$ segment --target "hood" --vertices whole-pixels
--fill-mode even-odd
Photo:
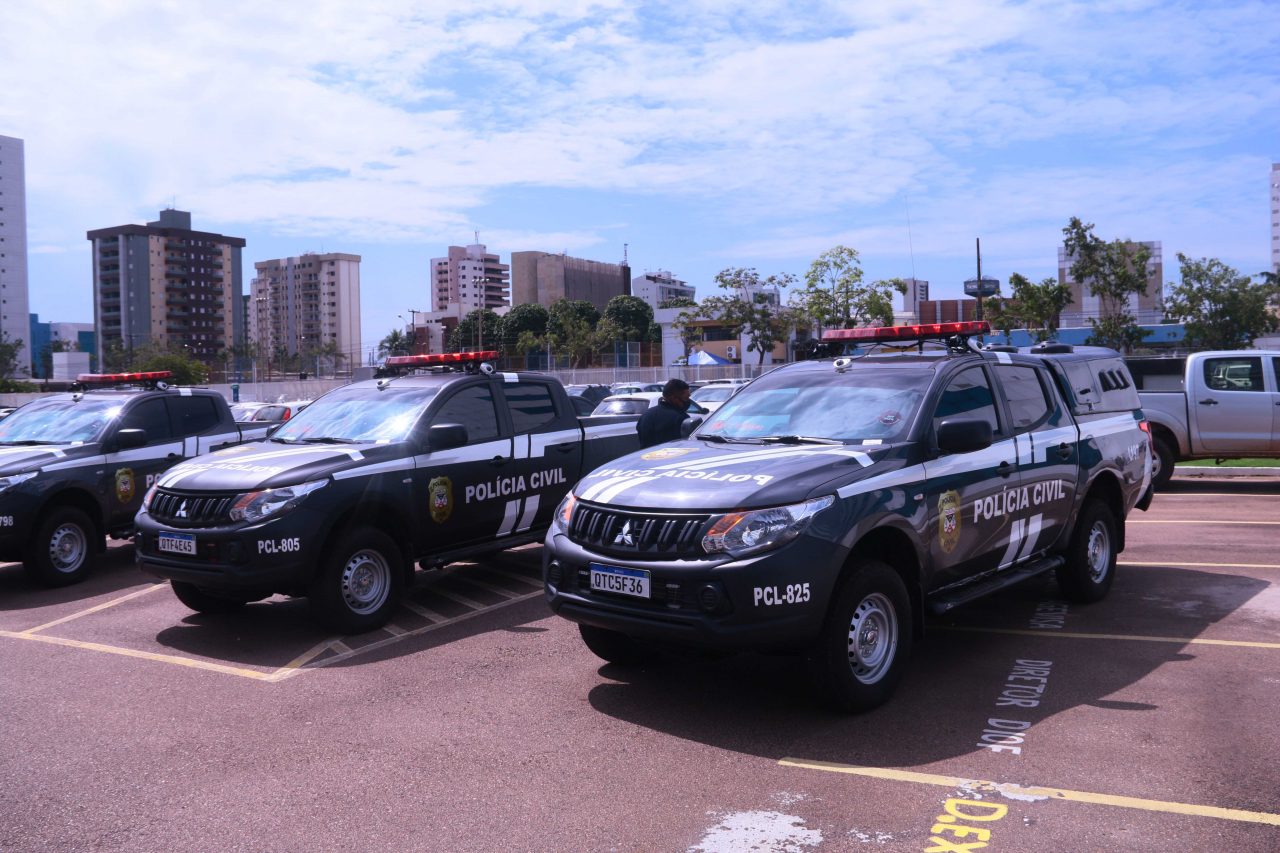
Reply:
[[[629,508],[700,511],[785,505],[805,500],[826,484],[833,488],[878,472],[882,466],[876,464],[888,446],[713,444],[691,438],[626,455],[590,473],[575,486],[574,495],[583,500]]]
[[[295,485],[375,463],[405,457],[402,444],[291,444],[263,441],[238,445],[194,458],[169,469],[158,481],[159,487],[180,491],[241,492]]]
[[[8,476],[23,473],[29,470],[40,468],[66,460],[72,460],[82,457],[100,454],[100,446],[97,442],[88,444],[72,444],[21,446],[0,446],[0,476]]]

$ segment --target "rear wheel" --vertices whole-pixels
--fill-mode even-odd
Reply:
[[[205,590],[187,582],[171,580],[171,587],[176,597],[189,608],[200,613],[213,614],[230,612],[239,609],[255,597]]]
[[[584,643],[593,654],[607,662],[621,666],[635,666],[651,660],[655,657],[655,652],[651,647],[641,641],[622,633],[589,625],[579,624],[579,632]]]
[[[809,663],[817,686],[833,706],[844,712],[859,712],[869,710],[885,702],[892,694],[905,669],[912,645],[912,616],[907,590],[900,576],[883,562],[869,560],[863,562],[842,584],[818,642],[809,655]]]
[[[1168,483],[1174,473],[1175,458],[1172,450],[1167,441],[1159,437],[1154,437],[1152,441],[1153,453],[1152,468],[1152,481],[1154,489],[1161,489]]]
[[[1092,500],[1082,509],[1065,556],[1066,562],[1056,570],[1057,579],[1064,596],[1071,601],[1086,603],[1099,601],[1106,596],[1114,579],[1118,541],[1116,521],[1110,508],[1100,501]]]
[[[84,580],[91,570],[95,551],[100,537],[88,515],[76,507],[64,506],[53,509],[39,526],[27,549],[23,562],[26,572],[41,584],[53,587],[67,586]]]
[[[321,562],[319,572],[311,586],[308,595],[314,616],[327,627],[345,633],[359,633],[376,629],[389,621],[399,603],[404,572],[403,558],[399,548],[390,536],[374,528],[357,528],[341,536]]]

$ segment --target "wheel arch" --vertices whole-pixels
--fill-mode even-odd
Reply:
[[[102,553],[106,546],[106,527],[103,516],[103,510],[98,500],[89,491],[79,488],[66,488],[48,496],[35,512],[34,517],[40,519],[53,510],[64,507],[71,507],[82,511],[89,519],[93,528],[94,540],[93,547],[94,553]],[[35,536],[40,526],[38,522],[32,525],[28,541]]]
[[[376,529],[390,537],[401,551],[401,564],[402,578],[407,585],[412,580],[414,561],[412,533],[413,528],[406,513],[386,499],[363,500],[345,509],[333,519],[319,553],[326,554],[340,538],[355,528],[368,527]],[[321,561],[316,559],[313,563],[313,577],[317,567]]]
[[[857,569],[858,564],[864,559],[873,559],[888,565],[900,576],[907,590],[912,609],[913,634],[917,640],[922,637],[924,612],[923,581],[921,574],[921,559],[914,536],[899,527],[890,524],[873,527],[854,544],[842,567],[836,587],[837,590]],[[835,595],[827,609],[834,605]]]
[[[1106,471],[1101,473],[1090,482],[1084,498],[1080,503],[1075,522],[1079,524],[1079,516],[1090,501],[1102,501],[1111,511],[1115,521],[1117,540],[1117,553],[1123,552],[1125,545],[1125,519],[1123,490],[1119,479],[1114,472]]]

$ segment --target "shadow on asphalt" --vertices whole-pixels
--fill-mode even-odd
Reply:
[[[1026,630],[1037,604],[1056,598],[1054,582],[1037,579],[930,624],[894,697],[886,705],[865,714],[844,717],[822,707],[799,657],[745,654],[719,660],[674,654],[638,670],[604,665],[599,674],[609,680],[591,689],[588,700],[596,710],[620,720],[706,745],[769,758],[801,755],[839,763],[896,766],[916,765],[975,752],[975,738],[989,717],[1000,716],[995,704],[1017,659],[1052,660],[1050,682],[1039,707],[1014,718],[1038,722],[1077,706],[1092,706],[1126,714],[1146,714],[1159,706],[1108,699],[1166,664],[1190,661],[1207,652],[1204,647],[1166,643],[1054,638],[1048,629],[1042,637],[981,632],[983,628]],[[1063,631],[1195,638],[1270,586],[1252,578],[1168,568],[1155,570],[1121,570],[1109,599],[1094,605],[1072,605]],[[1144,593],[1167,586],[1189,591],[1212,590],[1196,607],[1179,606],[1177,600],[1150,600]],[[1141,630],[1131,627],[1131,607],[1135,596],[1160,613]],[[1089,626],[1077,627],[1077,616]]]
[[[61,604],[119,592],[138,585],[156,581],[156,579],[142,573],[134,563],[134,549],[132,543],[113,543],[104,554],[99,556],[96,567],[83,582],[68,587],[52,588],[46,587],[30,579],[20,563],[0,563],[0,611],[15,611]]]

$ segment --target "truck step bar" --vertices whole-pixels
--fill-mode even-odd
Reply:
[[[934,615],[942,615],[957,607],[1001,589],[1008,587],[1057,568],[1066,563],[1062,556],[1048,556],[1028,563],[985,576],[975,582],[931,596],[928,603],[930,613]]]

